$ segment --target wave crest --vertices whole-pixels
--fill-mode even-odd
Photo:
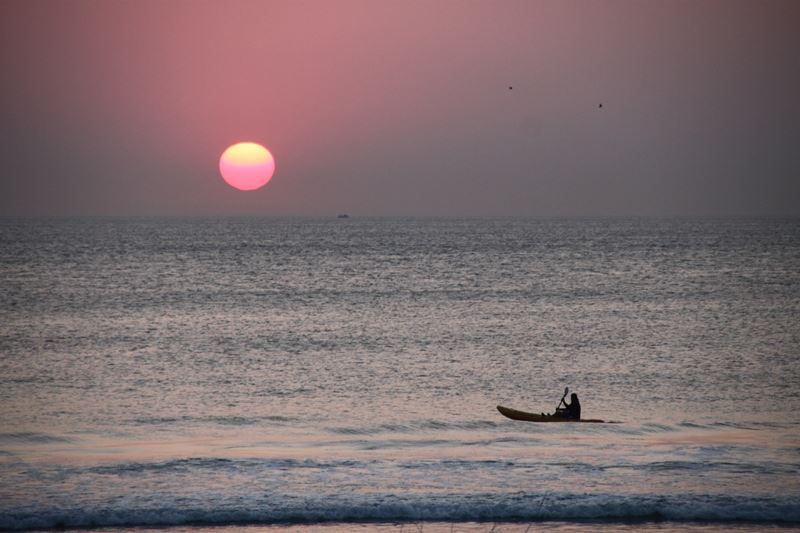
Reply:
[[[0,515],[0,528],[8,530],[40,528],[87,527],[112,527],[256,524],[300,524],[330,522],[408,522],[440,521],[457,522],[530,522],[556,520],[633,521],[651,521],[655,520],[771,523],[800,523],[800,503],[791,498],[763,497],[734,497],[714,495],[626,495],[555,493],[536,494],[517,493],[502,495],[489,494],[481,495],[438,494],[396,495],[392,494],[302,497],[285,495],[256,497],[248,504],[229,502],[183,507],[63,509],[39,510],[35,512],[16,511]]]

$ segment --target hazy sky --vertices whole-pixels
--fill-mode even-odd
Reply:
[[[475,1],[343,0],[293,1],[1,0],[0,5],[0,125],[2,165],[0,214],[254,214],[455,215],[800,214],[800,0]],[[235,191],[218,176],[218,157],[228,145],[244,139],[262,143],[275,154],[277,171],[271,183],[256,192]]]

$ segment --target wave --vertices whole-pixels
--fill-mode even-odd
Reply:
[[[429,521],[474,522],[598,521],[617,522],[646,521],[707,522],[734,523],[740,522],[786,524],[800,523],[800,502],[790,497],[754,497],[693,494],[681,495],[632,495],[553,493],[516,493],[500,495],[421,494],[409,495],[385,494],[305,497],[288,495],[253,497],[249,505],[243,505],[242,500],[222,502],[218,507],[211,502],[197,502],[196,506],[136,508],[111,507],[105,508],[39,509],[32,511],[14,511],[0,514],[0,530],[40,529],[74,527],[160,527],[185,525],[284,524],[302,524],[332,522],[424,522]]]
[[[349,435],[375,435],[385,433],[416,433],[426,431],[446,431],[494,429],[501,426],[501,422],[487,420],[461,421],[456,422],[433,419],[427,419],[401,423],[388,423],[369,426],[349,427],[330,427],[325,430],[331,433]]]
[[[639,463],[625,462],[592,463],[554,460],[544,461],[500,459],[448,459],[388,462],[380,459],[366,460],[341,459],[329,460],[282,458],[236,458],[196,457],[169,460],[158,462],[121,462],[82,467],[61,467],[37,470],[37,475],[58,478],[68,475],[98,475],[121,476],[149,473],[158,474],[188,474],[195,475],[205,472],[216,473],[247,473],[267,476],[277,471],[339,469],[350,472],[382,471],[387,468],[429,470],[433,476],[456,467],[477,472],[491,470],[500,475],[499,471],[513,471],[520,468],[549,470],[553,468],[562,469],[566,471],[595,473],[616,470],[625,470],[648,474],[671,472],[681,475],[750,474],[765,476],[791,476],[800,474],[800,468],[797,464],[772,461],[743,463],[720,461],[656,461]],[[376,449],[385,448],[386,442],[375,444]],[[431,446],[437,443],[427,443]]]
[[[291,418],[282,416],[262,416],[254,417],[232,416],[181,416],[179,417],[140,417],[131,420],[136,425],[164,425],[187,424],[209,424],[239,426],[256,425],[260,423],[285,423],[294,421]]]
[[[47,444],[52,443],[69,443],[73,442],[73,439],[67,437],[35,432],[12,432],[10,433],[0,433],[0,442],[11,443]]]
[[[161,462],[126,462],[70,469],[61,467],[60,471],[78,475],[87,474],[126,475],[151,472],[156,473],[189,473],[196,474],[205,470],[214,472],[227,471],[231,472],[252,469],[259,469],[265,472],[270,470],[342,468],[351,467],[366,467],[368,463],[353,460],[321,461],[310,459],[293,459],[289,458],[269,459],[245,459],[213,458],[195,457],[197,458],[174,459]]]

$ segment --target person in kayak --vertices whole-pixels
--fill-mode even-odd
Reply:
[[[562,416],[569,419],[580,420],[581,410],[580,402],[576,393],[572,393],[570,397],[571,401],[568,405],[565,401],[564,403],[566,407],[561,413],[561,417]]]

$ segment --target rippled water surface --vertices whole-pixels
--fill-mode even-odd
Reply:
[[[760,527],[800,525],[800,220],[794,219],[15,219],[0,219],[0,528],[206,524],[276,526],[329,523],[323,530],[354,527],[390,528],[426,524],[430,531],[457,523],[465,530],[497,522],[523,532],[531,522],[566,531],[588,520],[620,526],[631,519],[643,524],[754,523]],[[552,411],[566,386],[580,395],[584,416],[621,424],[536,424],[506,420],[494,409],[497,404],[538,412]]]

